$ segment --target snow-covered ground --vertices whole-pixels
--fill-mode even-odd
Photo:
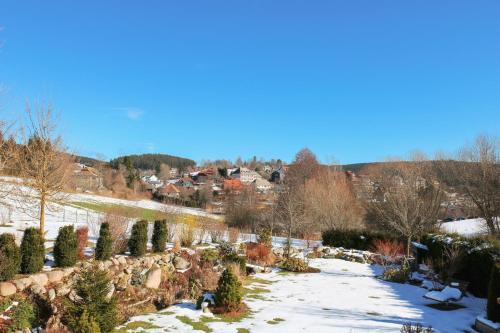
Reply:
[[[479,218],[475,219],[469,219],[446,222],[441,224],[441,229],[446,232],[451,233],[456,233],[465,236],[475,236],[487,233],[486,223],[485,223],[484,219]]]
[[[235,323],[203,321],[213,332],[222,333],[246,332],[240,329],[247,329],[251,332],[312,332],[316,333],[325,332],[399,332],[404,322],[419,322],[425,325],[430,325],[438,332],[468,332],[476,317],[485,310],[485,300],[472,297],[464,297],[459,303],[466,308],[444,312],[425,306],[433,302],[422,297],[428,291],[416,286],[386,282],[374,277],[380,273],[380,266],[363,264],[334,259],[313,259],[310,264],[321,269],[321,273],[303,274],[286,273],[281,275],[277,270],[267,274],[257,274],[257,278],[268,280],[270,284],[254,283],[249,288],[268,288],[269,292],[260,293],[258,297],[246,297],[245,301],[252,313],[249,317]],[[163,332],[167,330],[175,332],[195,332],[192,326],[178,319],[177,316],[186,316],[198,323],[204,314],[190,303],[183,303],[171,307],[159,313],[149,314],[132,318],[129,323],[142,321],[157,327],[147,329],[148,332]]]

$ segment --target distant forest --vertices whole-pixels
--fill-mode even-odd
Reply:
[[[144,170],[159,170],[161,164],[165,164],[171,166],[169,167],[177,168],[180,170],[184,170],[191,166],[195,166],[196,162],[190,159],[174,156],[163,154],[144,154],[140,155],[133,155],[121,156],[117,158],[110,161],[110,165],[114,168],[118,168],[119,164],[124,164],[124,160],[128,158],[134,168]]]

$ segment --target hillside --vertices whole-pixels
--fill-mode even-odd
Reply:
[[[134,167],[138,169],[145,170],[159,170],[161,164],[165,164],[180,170],[185,170],[187,167],[196,165],[196,162],[190,159],[170,155],[162,154],[143,154],[141,155],[130,155],[117,157],[117,158],[110,161],[110,165],[116,168],[120,164],[124,162],[125,158],[128,158]]]

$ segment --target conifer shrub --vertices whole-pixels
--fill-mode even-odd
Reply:
[[[272,248],[272,233],[270,228],[263,228],[259,231],[258,238],[259,243],[262,243],[266,245],[267,247]]]
[[[21,256],[19,247],[16,244],[14,235],[10,234],[0,234],[0,281],[5,281],[11,279],[14,275],[18,273],[20,269]]]
[[[167,239],[168,235],[167,224],[166,220],[155,220],[154,225],[152,239],[153,252],[158,253],[163,252],[165,251]]]
[[[217,289],[215,294],[215,298],[216,306],[228,312],[234,311],[238,311],[242,304],[242,287],[240,282],[236,276],[231,269],[226,269],[222,274],[219,280]]]
[[[45,252],[43,240],[39,229],[35,228],[27,228],[24,233],[20,249],[21,251],[21,267],[20,271],[24,274],[31,274],[39,272],[42,270],[44,264]]]
[[[111,281],[105,270],[100,270],[94,266],[82,271],[75,284],[76,301],[72,302],[68,300],[67,311],[63,321],[74,332],[84,332],[79,330],[80,325],[84,324],[89,328],[94,327],[93,322],[99,326],[100,333],[110,333],[118,323],[117,316],[117,301],[115,297],[108,298],[108,295],[111,290]],[[85,323],[81,323],[81,319],[85,314],[88,318]]]
[[[85,309],[82,315],[78,321],[78,325],[74,332],[77,333],[100,333],[101,331],[99,326],[92,317],[90,317],[88,313]]]
[[[488,290],[487,313],[487,318],[491,321],[496,322],[500,322],[500,263],[496,263],[491,270],[490,280]]]
[[[57,267],[70,267],[75,265],[77,260],[78,250],[78,246],[77,237],[75,232],[73,226],[64,226],[59,229],[59,232],[54,245],[54,256],[55,262]]]
[[[78,259],[82,260],[86,257],[84,252],[87,245],[88,239],[88,233],[89,229],[86,227],[80,227],[76,229],[77,242],[78,246],[77,255]]]
[[[141,256],[145,254],[147,250],[148,232],[148,221],[142,220],[135,223],[132,229],[131,236],[128,243],[129,249],[131,255],[137,257]]]
[[[100,229],[99,235],[96,246],[95,253],[95,257],[97,260],[104,261],[108,260],[111,258],[113,251],[113,243],[109,223],[105,222],[101,224]]]

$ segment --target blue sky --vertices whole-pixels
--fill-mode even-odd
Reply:
[[[453,151],[480,133],[500,134],[500,1],[336,1],[79,1],[33,1],[1,0],[0,5],[0,42],[0,81],[6,89],[0,97],[1,112],[12,118],[22,113],[26,102],[52,103],[60,116],[64,138],[71,148],[84,155],[114,157],[121,154],[155,152],[185,156],[196,160],[258,156],[290,160],[301,147],[308,146],[325,162],[335,160],[345,163],[381,160],[388,156],[401,156],[416,148],[431,153],[440,150]]]

